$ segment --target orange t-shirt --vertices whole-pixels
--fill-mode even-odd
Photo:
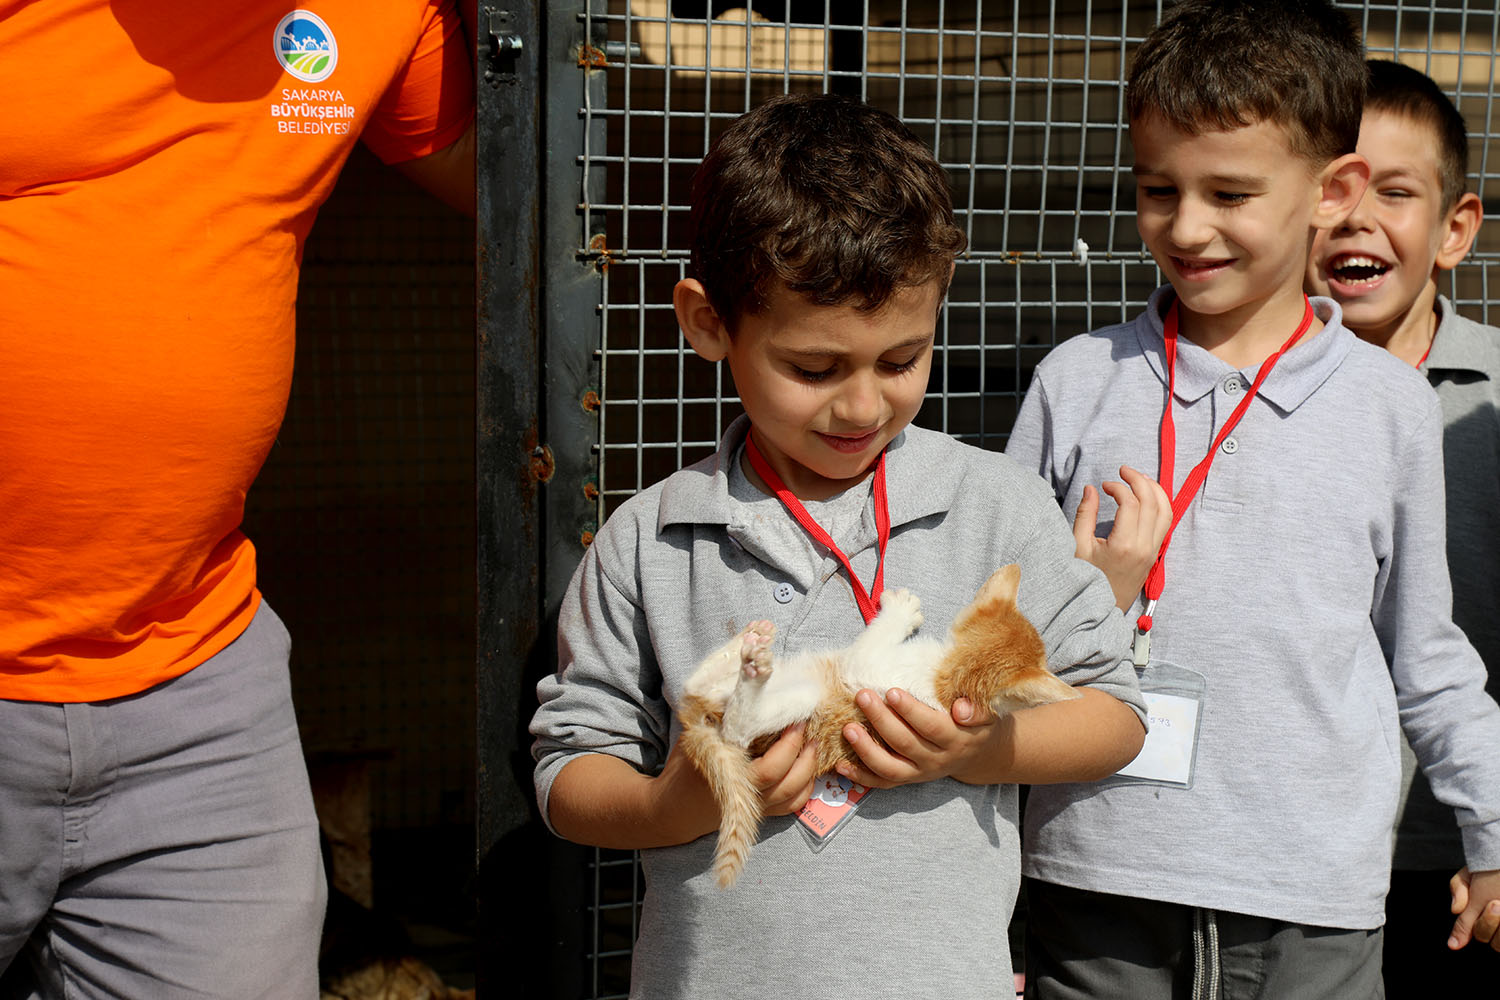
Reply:
[[[387,162],[419,157],[455,142],[473,120],[473,89],[466,37],[452,1],[303,0],[308,6],[248,0],[221,8],[157,0],[0,0],[0,350],[0,699],[84,702],[132,694],[188,671],[240,635],[258,607],[253,546],[239,530],[246,492],[267,455],[285,410],[294,353],[294,306],[303,240],[359,135]]]

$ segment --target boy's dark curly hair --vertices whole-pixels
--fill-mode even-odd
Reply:
[[[955,224],[948,177],[931,153],[894,115],[836,95],[785,95],[766,102],[735,121],[715,142],[694,177],[690,220],[691,274],[702,282],[711,305],[732,333],[741,317],[761,313],[778,285],[821,305],[852,305],[862,310],[877,310],[899,290],[939,279],[946,289],[951,263],[966,247],[965,235]]]

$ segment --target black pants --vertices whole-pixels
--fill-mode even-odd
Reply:
[[[1381,930],[1357,931],[1320,928],[1246,915],[1085,891],[1027,879],[1026,997],[1030,1000],[1191,1000],[1195,995],[1233,1000],[1379,1000],[1384,997],[1380,973]]]

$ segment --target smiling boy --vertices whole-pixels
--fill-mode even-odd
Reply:
[[[1463,117],[1434,81],[1415,69],[1386,60],[1371,60],[1357,151],[1371,163],[1371,184],[1355,211],[1338,227],[1318,234],[1308,272],[1308,289],[1339,301],[1346,324],[1362,339],[1382,347],[1426,374],[1443,408],[1448,563],[1453,584],[1453,616],[1488,667],[1490,695],[1500,694],[1500,526],[1492,514],[1500,492],[1500,330],[1462,318],[1437,290],[1438,276],[1454,267],[1470,252],[1483,212],[1477,195],[1464,190],[1469,148]],[[1402,740],[1403,789],[1385,931],[1385,983],[1390,997],[1414,995],[1425,983],[1490,972],[1495,960],[1471,949],[1449,954],[1442,902],[1448,899],[1450,876],[1464,861],[1463,845],[1453,809],[1437,801],[1406,740]]]
[[[674,303],[685,336],[698,354],[709,361],[727,360],[745,412],[753,414],[751,433],[761,453],[794,495],[803,500],[824,501],[858,484],[870,471],[871,462],[917,414],[926,390],[935,328],[945,283],[939,276],[917,285],[894,289],[881,307],[865,312],[851,306],[812,306],[800,296],[783,289],[771,289],[760,312],[739,315],[733,335],[698,279],[686,279],[675,288]]]
[[[910,425],[926,390],[942,298],[964,236],[954,223],[946,176],[926,148],[891,115],[836,96],[788,96],[767,102],[729,126],[701,165],[693,187],[691,275],[674,289],[676,318],[693,349],[708,361],[727,361],[746,414],[729,426],[717,453],[626,501],[597,535],[566,594],[559,616],[560,671],[537,686],[542,704],[533,721],[539,806],[554,832],[585,844],[639,849],[648,885],[633,957],[631,996],[657,998],[817,996],[991,998],[1012,988],[1006,932],[1019,881],[1016,782],[1079,781],[1107,775],[1133,757],[1145,736],[1124,623],[1105,576],[1074,556],[1074,538],[1044,483],[1006,458]],[[864,692],[865,714],[893,748],[881,752],[858,726],[847,731],[876,785],[830,839],[812,838],[796,815],[813,790],[813,748],[793,726],[755,764],[767,817],[742,876],[731,890],[719,889],[711,869],[718,812],[704,780],[680,751],[674,710],[697,663],[756,618],[774,622],[780,651],[845,647],[866,623],[856,595],[877,579],[922,599],[926,631],[940,635],[995,568],[1020,563],[1019,607],[1039,628],[1053,667],[1082,697],[996,719],[960,699],[950,716],[893,689],[884,702]],[[791,512],[796,507],[828,531],[835,548],[819,545]],[[825,956],[836,949],[852,958],[830,969]]]
[[[1102,785],[1035,788],[1027,805],[1028,996],[1139,998],[1214,995],[1363,1000],[1380,995],[1381,931],[1399,772],[1398,733],[1403,726],[1445,800],[1457,809],[1475,876],[1453,931],[1457,944],[1494,935],[1500,912],[1486,909],[1500,889],[1500,709],[1483,697],[1480,659],[1448,617],[1438,400],[1411,368],[1352,335],[1333,300],[1303,298],[1303,276],[1315,233],[1334,228],[1362,199],[1370,168],[1356,152],[1365,69],[1359,37],[1346,15],[1317,0],[1187,0],[1171,8],[1137,53],[1126,84],[1140,235],[1169,284],[1153,293],[1143,316],[1063,343],[1037,369],[1007,451],[1048,478],[1066,511],[1078,507],[1085,484],[1123,463],[1158,471],[1177,518],[1138,602],[1137,664],[1153,723],[1146,754]]]

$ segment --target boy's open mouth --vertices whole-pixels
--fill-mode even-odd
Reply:
[[[1391,270],[1391,265],[1373,256],[1362,254],[1342,254],[1333,258],[1328,265],[1329,274],[1343,284],[1355,286],[1374,282]]]

